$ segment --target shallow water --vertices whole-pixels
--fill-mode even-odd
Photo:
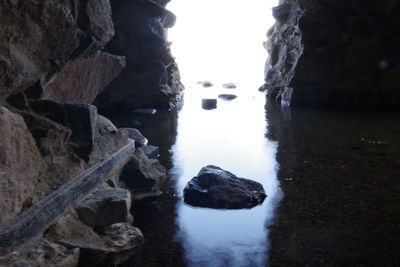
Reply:
[[[144,233],[146,241],[141,258],[132,260],[124,266],[356,266],[399,266],[400,244],[400,182],[399,140],[400,132],[399,115],[395,113],[321,111],[302,109],[281,109],[270,103],[265,106],[265,96],[256,90],[262,83],[262,71],[266,55],[261,43],[265,38],[264,33],[270,22],[267,18],[271,1],[257,0],[251,7],[242,0],[222,0],[216,1],[174,0],[168,7],[178,15],[178,23],[170,34],[173,51],[179,65],[186,88],[183,109],[178,112],[159,112],[155,115],[120,118],[117,126],[131,126],[132,119],[142,122],[141,130],[151,143],[160,147],[162,163],[169,169],[169,179],[163,189],[164,195],[155,201],[134,204],[135,223]],[[186,184],[204,165],[213,164],[246,178],[262,182],[268,196],[262,205],[249,210],[230,211],[196,208],[183,204],[182,191]],[[219,99],[215,110],[202,110],[201,98],[214,98],[227,93],[239,96],[231,102]],[[222,17],[216,7],[230,3],[232,7]],[[235,82],[237,89],[224,89],[222,83]],[[197,81],[211,81],[214,86],[205,88]],[[207,31],[207,25],[214,25],[215,32]],[[251,25],[261,27],[250,32]],[[258,16],[266,20],[261,24]]]

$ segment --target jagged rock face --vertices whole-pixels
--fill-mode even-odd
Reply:
[[[157,159],[152,159],[147,156],[144,151],[140,149],[136,149],[132,158],[124,168],[121,177],[122,183],[123,181],[125,185],[132,193],[133,199],[142,199],[150,197],[156,197],[162,194],[160,189],[164,182],[167,177],[166,170],[160,163]]]
[[[42,237],[31,246],[23,250],[18,254],[13,254],[3,259],[0,259],[0,266],[17,267],[39,267],[44,266],[67,267],[73,267],[78,266],[79,258],[79,248],[67,248],[59,244],[50,242]]]
[[[180,100],[183,88],[180,82],[179,72],[173,57],[172,57],[167,40],[166,28],[172,26],[175,21],[175,17],[171,12],[167,10],[161,5],[151,1],[135,1],[121,0],[112,2],[113,14],[113,19],[115,27],[115,35],[106,48],[107,52],[126,56],[127,60],[127,66],[118,78],[112,82],[96,100],[95,103],[101,110],[109,112],[120,110],[130,110],[143,107],[158,108],[170,108],[177,104]]]
[[[92,103],[96,97],[109,83],[117,77],[125,66],[125,58],[98,51],[90,55],[80,57],[66,64],[54,80],[44,88],[42,98],[49,99],[64,103],[69,102],[88,104]],[[70,78],[74,76],[74,80]]]
[[[27,127],[23,119],[20,115],[11,112],[5,108],[0,107],[0,199],[0,208],[1,212],[0,221],[0,227],[4,226],[8,221],[21,212],[25,205],[28,206],[32,201],[35,186],[38,182],[39,172],[41,165],[41,159],[39,151],[32,136]]]
[[[128,190],[120,188],[113,188],[106,186],[101,186],[91,193],[78,203],[76,210],[80,220],[94,229],[101,230],[110,225],[117,223],[129,221],[131,202],[131,195]]]
[[[80,266],[96,266],[101,263],[105,265],[120,264],[136,252],[139,247],[144,243],[144,239],[140,230],[126,223],[121,223],[113,224],[103,229],[102,234],[95,233],[93,229],[79,221],[77,214],[74,212],[66,216],[50,229],[46,236],[49,240],[67,245],[70,247],[80,248]]]
[[[268,46],[271,57],[270,61],[267,65],[266,86],[274,96],[291,98],[291,105],[314,106],[350,107],[373,106],[395,107],[399,105],[400,95],[400,77],[399,60],[400,30],[398,26],[400,22],[400,4],[396,1],[357,1],[301,0],[292,2],[290,12],[287,19],[283,21],[278,21],[270,33]],[[286,34],[292,28],[297,29],[294,35]],[[302,49],[296,51],[296,46]]]
[[[36,1],[32,0],[20,1],[5,0],[1,2],[0,11],[0,99],[4,99],[10,95],[23,91],[40,79],[46,79],[46,75],[51,73],[67,62],[70,56],[79,45],[78,28],[68,5],[56,0],[44,1]]]

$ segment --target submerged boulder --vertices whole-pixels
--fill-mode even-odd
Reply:
[[[237,209],[252,208],[262,203],[266,197],[265,191],[260,183],[247,179],[238,177],[231,173],[213,165],[209,165],[202,168],[196,177],[189,181],[184,190],[184,200],[187,204],[198,207],[205,207],[219,209]]]

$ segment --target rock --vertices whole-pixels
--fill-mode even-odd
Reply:
[[[133,139],[135,142],[135,147],[140,147],[145,146],[149,143],[148,142],[147,138],[144,137],[138,129],[132,128],[120,128],[121,131],[127,133],[129,138]]]
[[[83,8],[82,12],[86,12],[87,20],[88,18],[88,23],[84,25],[80,24],[81,28],[84,28],[88,27],[88,31],[104,44],[111,40],[114,34],[114,26],[112,20],[112,12],[110,2],[110,0],[84,0],[79,3]],[[106,74],[105,71],[101,73]]]
[[[40,199],[42,195],[48,194],[70,179],[82,172],[86,167],[85,162],[74,155],[70,150],[68,142],[71,135],[71,129],[34,113],[23,111],[25,112],[20,112],[35,140],[43,159],[39,180],[36,186],[37,195],[34,197]]]
[[[206,87],[212,87],[213,85],[214,84],[209,81],[204,81],[200,83],[203,85],[201,86]]]
[[[113,19],[115,27],[115,35],[107,45],[107,52],[126,56],[127,66],[118,78],[111,83],[95,100],[95,104],[102,112],[113,113],[131,111],[135,109],[151,107],[159,109],[169,109],[171,105],[176,105],[181,101],[183,86],[180,82],[180,75],[170,50],[170,46],[166,37],[166,26],[172,26],[174,19],[172,13],[153,1],[131,1],[124,0],[112,2],[113,12]]]
[[[122,131],[116,128],[114,124],[109,120],[103,116],[97,114],[96,120],[96,124],[94,138],[93,149],[89,157],[89,164],[94,164],[109,155],[117,151],[127,144],[128,140],[128,134],[126,131]]]
[[[1,212],[0,221],[0,228],[5,225],[25,208],[30,206],[34,195],[35,187],[38,181],[42,159],[34,139],[28,129],[23,118],[19,115],[13,113],[4,107],[0,107],[0,199],[0,208]]]
[[[148,158],[152,159],[156,159],[160,156],[159,149],[158,147],[150,145],[146,145],[139,148],[141,150],[145,153]]]
[[[122,173],[121,178],[125,185],[132,193],[132,197],[135,199],[142,199],[148,197],[155,197],[161,195],[160,189],[166,178],[166,169],[161,165],[159,161],[155,159],[150,159],[142,150],[138,149],[134,153],[132,158],[124,168]]]
[[[237,96],[232,94],[222,94],[218,95],[218,98],[225,100],[232,100],[237,98]]]
[[[0,99],[6,99],[9,95],[21,92],[39,80],[44,79],[58,68],[62,66],[68,61],[71,54],[79,45],[78,32],[78,28],[71,13],[71,8],[68,4],[55,0],[46,1],[45,3],[36,1],[20,1],[4,0],[1,5],[0,14],[0,50]]]
[[[59,244],[53,243],[43,238],[41,238],[32,244],[24,248],[17,253],[13,253],[5,257],[0,257],[0,266],[17,267],[38,267],[43,266],[66,267],[74,267],[78,266],[79,258],[79,248],[67,248]]]
[[[90,104],[105,87],[120,74],[126,63],[124,57],[112,55],[103,52],[97,51],[90,55],[81,56],[65,65],[55,79],[45,87],[41,98],[52,100],[63,103],[70,102],[80,104]]]
[[[72,213],[59,220],[58,223],[50,228],[46,235],[47,239],[75,248],[80,248],[80,264],[83,266],[95,266],[100,263],[107,265],[119,264],[135,254],[140,246],[144,243],[144,239],[140,230],[126,223],[119,223],[108,226],[103,231],[102,235],[95,233],[92,228],[80,222],[76,213]]]
[[[76,210],[80,220],[87,225],[94,229],[101,230],[110,225],[117,223],[128,221],[129,213],[131,206],[131,195],[128,190],[120,188],[114,188],[106,186],[100,186],[90,194],[80,201],[76,206]]]
[[[196,177],[189,181],[184,190],[184,200],[187,204],[198,207],[205,207],[219,209],[237,209],[252,208],[262,203],[266,197],[265,191],[260,183],[247,179],[239,178],[233,174],[218,167],[211,165],[202,168]]]
[[[202,108],[207,110],[216,109],[217,107],[217,99],[202,99]]]
[[[289,13],[291,8],[291,4],[290,3],[286,3],[272,8],[272,14],[275,19],[279,21],[285,21],[288,16]]]
[[[89,159],[89,155],[92,151],[93,147],[97,114],[97,110],[95,106],[82,104],[62,104],[47,100],[37,100],[30,103],[30,107],[37,113],[42,115],[53,121],[61,124],[70,129],[72,133],[69,140],[69,144],[78,156],[87,161]]]
[[[223,88],[228,89],[235,89],[237,87],[236,84],[232,83],[225,83],[221,86],[223,86]]]

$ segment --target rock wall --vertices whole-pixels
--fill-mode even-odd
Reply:
[[[166,40],[166,28],[174,25],[175,16],[164,8],[168,1],[74,0],[51,0],[47,1],[29,0],[3,0],[0,6],[0,136],[0,234],[4,233],[25,214],[29,213],[47,197],[87,169],[95,165],[128,144],[128,137],[132,138],[126,130],[116,128],[112,122],[98,113],[94,102],[100,109],[111,113],[117,110],[144,107],[172,108],[179,102],[183,88],[179,80],[179,73]],[[106,179],[105,183],[88,196],[82,195],[77,206],[69,207],[69,211],[44,235],[10,253],[0,247],[0,266],[77,266],[93,266],[97,264],[119,264],[137,251],[144,239],[139,229],[132,227],[131,202],[135,191],[122,189],[119,180],[122,167]],[[151,190],[157,190],[165,178],[165,171],[158,161],[142,155],[143,164],[155,164],[159,173]],[[125,174],[135,180],[136,167],[130,167],[130,171],[124,170]],[[104,222],[100,226],[92,222]],[[141,192],[142,198],[147,192]]]
[[[167,1],[145,1],[117,0],[112,1],[113,17],[116,32],[114,38],[106,45],[106,51],[111,53],[126,56],[127,66],[118,78],[111,83],[97,98],[95,104],[105,112],[128,111],[139,108],[152,108],[173,109],[180,106],[183,86],[180,82],[179,71],[169,48],[170,44],[167,40],[167,28],[172,27],[176,20],[175,15],[165,8]]]
[[[400,98],[400,53],[398,48],[400,43],[400,30],[398,26],[400,21],[400,2],[391,0],[379,1],[344,1],[322,0],[292,0],[281,1],[281,5],[273,9],[273,13],[278,22],[268,31],[268,40],[265,45],[271,57],[267,63],[264,89],[268,90],[268,95],[285,105],[325,107],[398,107]]]

